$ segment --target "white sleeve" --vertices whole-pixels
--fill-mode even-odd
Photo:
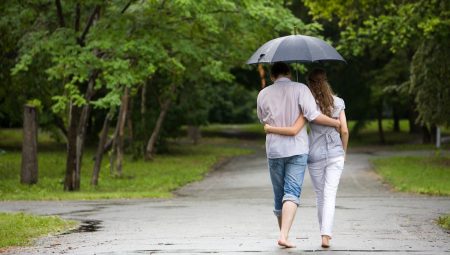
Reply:
[[[300,87],[300,91],[299,102],[298,102],[304,117],[310,122],[317,118],[321,113],[318,109],[317,106],[315,99],[312,94],[308,87],[304,85]]]

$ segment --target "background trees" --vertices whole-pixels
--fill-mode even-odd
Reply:
[[[449,115],[441,109],[442,104],[438,101],[449,96],[448,91],[442,83],[449,78],[443,74],[449,75],[449,68],[445,61],[430,53],[441,49],[440,56],[447,56],[449,47],[441,48],[443,38],[449,39],[449,1],[435,0],[397,1],[380,1],[376,0],[360,1],[314,1],[304,0],[305,4],[310,10],[310,14],[317,20],[324,20],[338,25],[339,33],[339,47],[348,57],[365,58],[371,59],[371,64],[377,64],[364,72],[367,74],[366,83],[370,83],[376,109],[386,104],[391,105],[393,118],[398,118],[398,114],[408,113],[411,120],[411,130],[416,130],[414,122],[422,124],[425,131],[437,125],[448,125]],[[429,80],[424,78],[424,73],[428,73]],[[428,100],[435,97],[440,100]],[[427,70],[434,70],[433,75]],[[435,81],[430,81],[431,76]]]
[[[129,153],[135,158],[153,159],[157,153],[166,150],[167,138],[184,134],[181,128],[185,125],[195,142],[199,135],[198,126],[213,122],[228,123],[246,123],[254,121],[254,99],[261,86],[259,73],[244,63],[254,50],[264,42],[275,37],[290,34],[296,26],[299,33],[323,37],[339,49],[348,61],[347,65],[327,65],[335,91],[346,100],[349,118],[358,121],[354,128],[356,132],[368,119],[377,118],[379,125],[379,143],[386,143],[382,119],[388,117],[394,120],[393,131],[400,131],[400,118],[409,118],[411,132],[424,131],[425,141],[436,126],[449,124],[448,53],[449,10],[448,1],[438,0],[392,1],[367,0],[363,1],[278,1],[228,0],[206,1],[181,0],[117,1],[15,1],[11,0],[0,3],[1,60],[0,83],[0,122],[3,127],[18,127],[22,125],[21,109],[24,104],[34,102],[42,106],[37,118],[40,128],[51,131],[54,137],[67,143],[66,171],[64,184],[65,190],[79,190],[81,166],[85,145],[96,148],[95,162],[91,182],[94,186],[98,183],[103,157],[108,155],[110,173],[119,177],[123,175],[124,154]]]
[[[242,91],[244,100],[250,100],[251,93],[235,83],[235,77],[231,71],[234,67],[241,69],[246,59],[258,44],[281,34],[288,34],[295,25],[307,33],[317,32],[319,28],[315,25],[307,25],[297,18],[284,6],[282,1],[180,1],[57,1],[52,2],[36,0],[32,1],[8,1],[1,4],[6,14],[0,19],[0,26],[7,39],[2,46],[8,56],[1,61],[7,68],[1,70],[5,78],[2,88],[4,94],[12,92],[20,97],[20,101],[1,103],[5,121],[15,115],[8,107],[13,104],[22,104],[28,100],[35,99],[43,102],[46,119],[49,127],[57,127],[67,143],[67,157],[64,190],[76,190],[80,189],[80,173],[86,137],[97,138],[97,134],[102,133],[96,156],[97,163],[93,170],[92,184],[98,183],[102,155],[110,149],[110,171],[118,176],[122,174],[123,154],[128,147],[136,156],[152,159],[158,147],[164,147],[164,137],[184,124],[195,127],[208,121],[209,112],[220,99],[222,93],[230,95],[226,100],[232,102],[233,96]],[[251,104],[247,104],[243,111],[223,118],[249,120]],[[108,138],[108,126],[115,123],[112,136]],[[7,88],[14,83],[21,83],[11,89]],[[232,89],[217,88],[228,85]]]

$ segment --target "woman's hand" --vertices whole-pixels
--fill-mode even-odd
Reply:
[[[265,133],[271,133],[270,130],[272,127],[271,125],[267,124],[266,125],[265,123],[264,128]]]

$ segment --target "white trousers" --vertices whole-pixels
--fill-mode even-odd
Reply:
[[[309,163],[308,166],[309,171],[316,195],[316,202],[321,235],[325,235],[332,236],[332,228],[334,220],[335,204],[337,189],[344,166],[344,156],[340,156],[317,162]]]

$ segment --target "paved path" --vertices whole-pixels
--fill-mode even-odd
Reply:
[[[208,253],[229,254],[410,254],[450,254],[450,235],[435,225],[433,221],[438,215],[450,211],[450,197],[415,196],[391,192],[388,187],[382,184],[371,170],[368,159],[374,155],[366,154],[349,154],[338,194],[335,228],[335,236],[332,242],[332,249],[327,251],[320,248],[320,239],[316,217],[314,196],[308,174],[306,175],[301,205],[291,233],[291,238],[298,246],[294,249],[281,249],[275,245],[278,234],[277,226],[272,211],[272,192],[263,152],[259,152],[254,155],[237,158],[220,169],[209,174],[204,181],[189,185],[177,192],[178,196],[168,200],[145,199],[141,200],[129,200],[45,202],[0,202],[0,211],[23,211],[40,214],[55,214],[67,218],[87,222],[83,230],[97,230],[93,232],[73,233],[40,239],[35,246],[9,251],[8,254],[200,254]]]

